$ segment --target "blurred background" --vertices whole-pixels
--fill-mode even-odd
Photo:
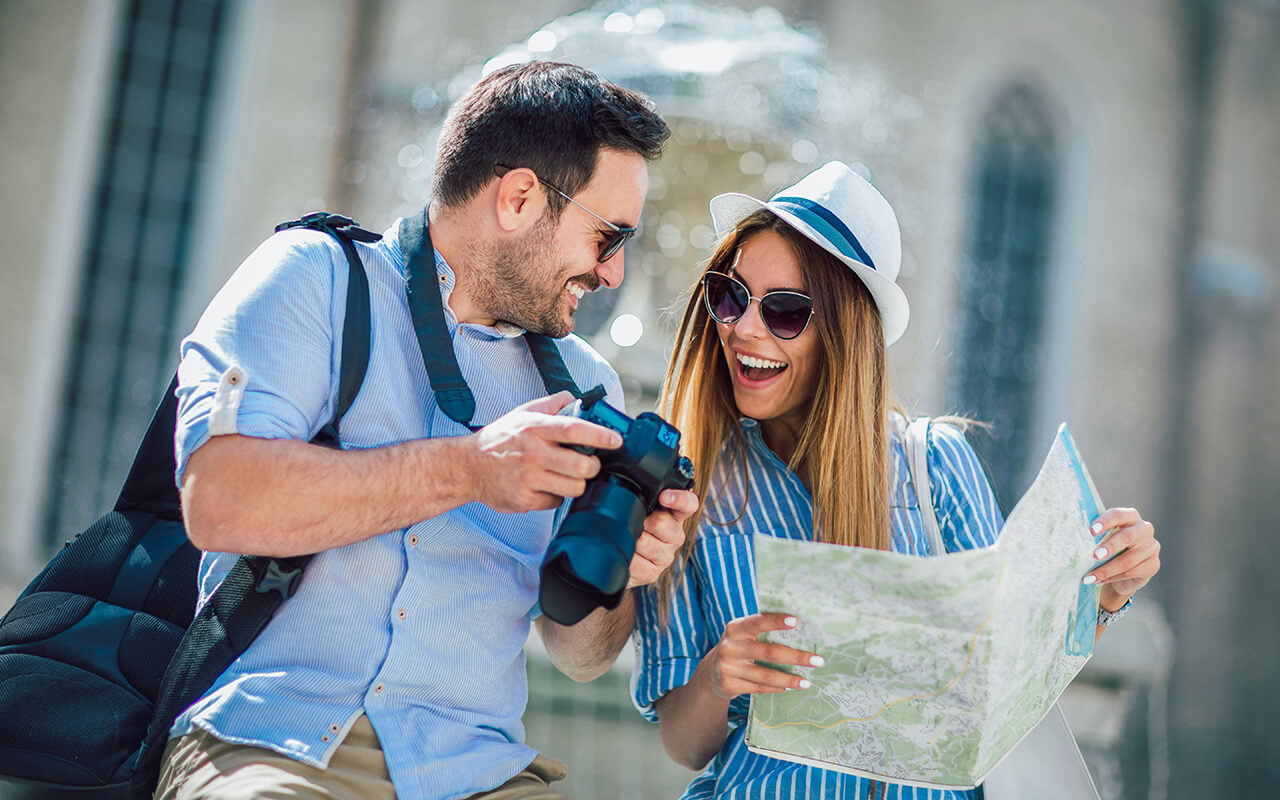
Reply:
[[[1164,542],[1163,569],[1062,700],[1105,798],[1271,797],[1280,781],[1280,640],[1275,501],[1280,485],[1280,266],[1280,3],[1275,0],[786,0],[738,3],[374,0],[0,0],[0,213],[7,238],[0,254],[0,514],[0,599],[5,607],[55,549],[111,504],[156,400],[176,365],[177,344],[217,288],[277,222],[323,207],[381,230],[427,201],[436,133],[449,104],[489,68],[534,58],[574,61],[652,96],[675,132],[663,160],[653,166],[642,232],[626,250],[627,282],[585,300],[577,329],[620,370],[632,414],[652,406],[673,337],[674,311],[713,240],[706,201],[725,190],[766,197],[830,158],[845,160],[876,184],[898,211],[904,238],[903,284],[913,304],[911,328],[890,353],[896,395],[915,412],[960,411],[994,423],[993,432],[974,436],[1006,511],[1028,485],[1060,421],[1068,421],[1105,501],[1140,508]],[[531,640],[528,740],[572,766],[568,790],[583,798],[674,798],[693,775],[671,763],[628,699],[629,658],[597,683],[578,686],[557,675]]]

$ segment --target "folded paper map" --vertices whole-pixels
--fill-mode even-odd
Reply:
[[[771,756],[895,782],[934,788],[970,788],[979,784],[1016,743],[1035,727],[1092,654],[1099,589],[1079,582],[1097,563],[1092,554],[1099,539],[1088,528],[1102,505],[1064,424],[1034,483],[1012,511],[993,548],[926,557],[757,535],[754,539],[758,604],[761,612],[785,612],[799,617],[797,629],[772,633],[770,640],[823,655],[823,668],[787,668],[811,679],[810,689],[752,696],[747,735],[749,749]]]

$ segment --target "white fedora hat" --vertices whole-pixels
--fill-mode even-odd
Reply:
[[[722,238],[744,219],[761,209],[767,209],[847,265],[867,287],[879,310],[887,346],[898,340],[908,325],[909,305],[905,294],[896,282],[901,264],[901,242],[899,225],[891,206],[877,190],[843,163],[831,161],[780,192],[766,203],[741,193],[720,194],[711,200],[710,208],[717,236]]]

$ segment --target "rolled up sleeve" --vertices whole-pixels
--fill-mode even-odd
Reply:
[[[190,335],[182,342],[175,437],[176,481],[180,487],[188,457],[212,436],[232,433],[266,439],[311,439],[330,416],[336,383],[335,325],[340,338],[341,317],[335,321],[335,296],[345,292],[346,271],[335,271],[335,247],[324,234],[307,231],[291,231],[271,237],[249,256],[214,298]]]

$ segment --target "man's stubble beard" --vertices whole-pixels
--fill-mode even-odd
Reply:
[[[484,299],[487,312],[496,319],[508,322],[532,332],[555,338],[564,337],[573,330],[572,318],[566,325],[561,308],[564,303],[566,269],[561,264],[550,270],[547,265],[555,263],[554,239],[557,223],[550,213],[544,213],[531,231],[523,238],[505,247],[495,245],[484,249],[481,262],[487,266],[476,274],[476,296]],[[589,282],[593,274],[583,280]]]

